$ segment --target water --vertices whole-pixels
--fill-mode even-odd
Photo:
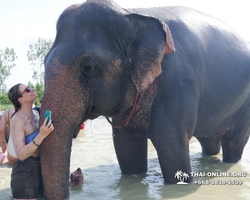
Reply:
[[[209,185],[200,185],[196,184],[184,185],[165,185],[161,173],[160,167],[158,161],[156,152],[150,140],[148,144],[148,171],[146,175],[139,175],[125,176],[121,174],[113,146],[111,128],[107,121],[103,117],[86,123],[85,130],[81,130],[77,138],[73,140],[70,172],[74,171],[79,167],[82,169],[84,177],[84,184],[81,186],[74,186],[70,187],[70,196],[68,200],[156,200],[160,199],[165,200],[192,200],[197,199],[208,200],[212,199],[229,200],[250,200],[250,142],[246,145],[241,161],[236,164],[229,164],[221,162],[222,157],[221,153],[215,156],[210,157],[201,155],[201,147],[195,138],[190,139],[190,152],[192,171],[201,172],[229,172],[233,175],[233,172],[247,172],[247,177],[195,177],[194,181],[211,181]],[[11,192],[9,187],[11,170],[11,165],[5,164],[0,167],[0,200],[11,200]],[[243,181],[243,185],[212,185],[216,179],[217,181],[226,180],[239,180]]]

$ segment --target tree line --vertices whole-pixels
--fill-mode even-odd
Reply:
[[[30,44],[27,51],[27,58],[32,69],[33,73],[32,77],[33,81],[28,81],[28,85],[35,89],[37,93],[38,97],[35,103],[36,105],[40,105],[40,100],[42,97],[44,90],[44,59],[46,55],[49,51],[52,46],[53,42],[53,40],[49,39],[50,40],[43,39],[39,37],[37,42],[33,44]],[[18,56],[15,51],[14,48],[4,47],[6,48],[0,49],[0,105],[5,105],[10,103],[8,99],[8,94],[6,88],[5,82],[7,78],[11,75],[11,71],[16,65],[15,63],[18,58]],[[0,107],[0,111],[4,109]]]

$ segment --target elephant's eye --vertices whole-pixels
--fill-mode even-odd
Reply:
[[[93,63],[89,63],[90,62],[86,63],[82,63],[80,67],[82,69],[80,69],[82,74],[87,77],[90,77],[96,74],[97,73],[97,69],[95,65]]]
[[[90,74],[94,69],[94,67],[90,66],[85,66],[83,70],[83,73],[86,74]]]

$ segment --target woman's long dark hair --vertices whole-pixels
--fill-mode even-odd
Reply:
[[[8,95],[8,97],[12,104],[14,105],[15,111],[11,117],[12,118],[21,107],[21,105],[19,101],[18,102],[18,98],[20,98],[22,96],[19,91],[19,86],[22,84],[20,83],[15,85],[9,90]]]

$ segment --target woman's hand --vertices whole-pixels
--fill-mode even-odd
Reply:
[[[5,154],[7,150],[7,146],[6,142],[0,142],[0,146],[1,146],[3,154],[4,152]]]
[[[40,134],[44,137],[47,137],[54,129],[53,124],[50,122],[52,122],[51,118],[47,125],[46,124],[46,123],[48,119],[48,118],[47,116],[43,123],[41,127],[40,128],[40,132],[39,130]]]

